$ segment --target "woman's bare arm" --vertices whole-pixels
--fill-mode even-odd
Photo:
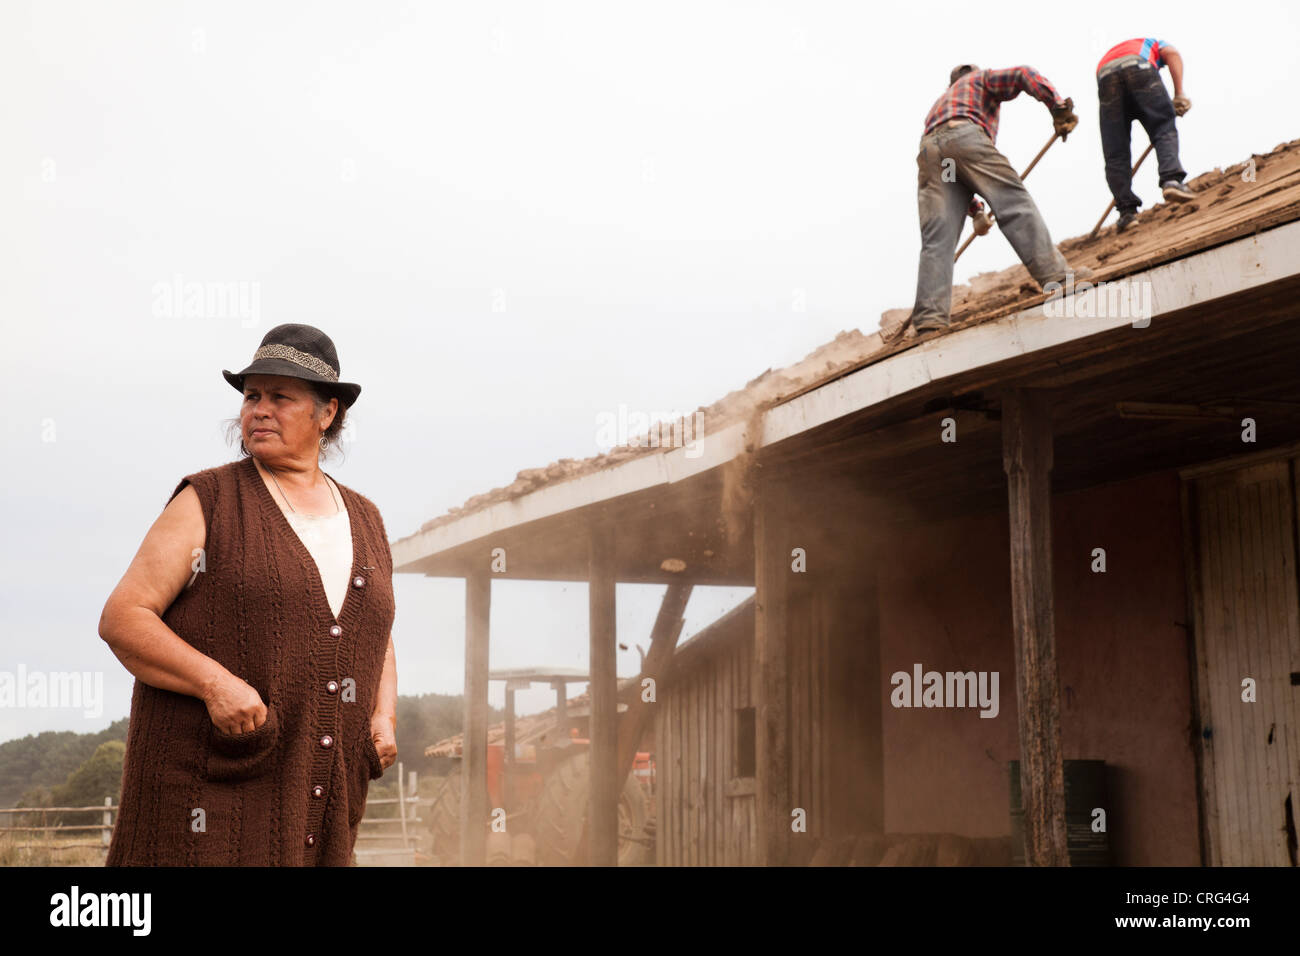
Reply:
[[[384,663],[376,695],[376,703],[371,716],[371,735],[384,767],[390,766],[396,759],[396,742],[395,738],[397,695],[397,680],[395,660],[395,651],[390,633]]]
[[[204,548],[207,530],[197,494],[188,484],[167,506],[150,529],[122,579],[106,601],[99,624],[99,634],[130,673],[151,686],[203,699],[213,723],[230,734],[252,731],[265,720],[265,707],[257,691],[181,638],[162,621],[162,615],[180,593],[193,573],[191,566],[196,549]]]

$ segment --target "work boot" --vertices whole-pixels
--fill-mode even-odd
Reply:
[[[1135,223],[1137,216],[1136,210],[1123,210],[1120,214],[1116,227],[1117,233],[1122,233]]]
[[[1189,201],[1195,198],[1195,193],[1182,182],[1175,180],[1168,180],[1161,184],[1163,198],[1167,201],[1172,201],[1181,203]]]
[[[946,322],[942,323],[937,321],[932,320],[925,323],[912,322],[913,328],[918,338],[926,335],[930,333],[945,331],[951,328],[951,322]]]
[[[1062,287],[1057,294],[1065,294],[1066,289],[1082,281],[1090,281],[1093,276],[1093,272],[1088,266],[1070,266],[1068,271],[1049,278],[1038,285],[1045,291],[1048,285],[1054,283]]]

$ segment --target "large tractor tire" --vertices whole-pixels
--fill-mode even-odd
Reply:
[[[460,810],[462,794],[462,773],[458,766],[445,779],[435,798],[435,805],[431,808],[429,825],[432,835],[432,851],[439,859],[442,865],[458,865],[460,861]]]
[[[558,765],[546,779],[536,801],[533,817],[537,861],[541,866],[586,865],[587,859],[576,859],[578,845],[587,813],[589,768],[589,754],[584,751]],[[618,865],[627,866],[653,863],[653,852],[646,842],[645,824],[649,815],[646,792],[634,776],[629,773],[620,796],[618,812],[619,834]]]

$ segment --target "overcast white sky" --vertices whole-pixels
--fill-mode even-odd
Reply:
[[[394,538],[528,468],[596,453],[597,416],[619,408],[689,411],[802,356],[845,329],[875,330],[882,309],[911,306],[916,270],[915,152],[923,118],[956,62],[1035,66],[1077,104],[1081,128],[1051,150],[1028,181],[1057,241],[1087,231],[1109,199],[1102,173],[1093,67],[1105,48],[1134,35],[1156,35],[1183,51],[1193,109],[1180,123],[1183,163],[1192,176],[1295,138],[1295,5],[1063,3],[1049,7],[795,2],[511,3],[7,2],[0,9],[0,309],[5,491],[0,502],[0,671],[102,671],[103,714],[0,707],[0,741],[48,729],[97,730],[128,712],[131,680],[96,634],[100,608],[181,476],[234,458],[220,428],[239,406],[219,369],[244,367],[266,330],[281,322],[311,322],[335,338],[346,379],[363,384],[347,461],[326,468],[377,503]],[[491,666],[586,666],[586,586],[495,583]],[[463,585],[398,575],[395,636],[402,694],[462,690]],[[1019,169],[1051,135],[1048,110],[1024,96],[1004,107],[998,145]],[[158,285],[244,283],[246,313],[188,315],[159,301]],[[620,640],[644,643],[662,588],[619,586]],[[962,257],[957,280],[1016,261],[997,232]],[[744,594],[730,591],[694,597],[685,633],[700,629]],[[1150,203],[1157,199],[1154,168],[1142,170],[1136,190]],[[619,655],[620,675],[636,672],[636,651]],[[536,691],[523,710],[550,704]]]

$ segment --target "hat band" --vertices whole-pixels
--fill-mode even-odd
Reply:
[[[253,357],[254,361],[264,358],[271,358],[282,359],[314,372],[332,382],[338,382],[338,372],[327,363],[312,355],[282,344],[262,345],[255,353]]]

